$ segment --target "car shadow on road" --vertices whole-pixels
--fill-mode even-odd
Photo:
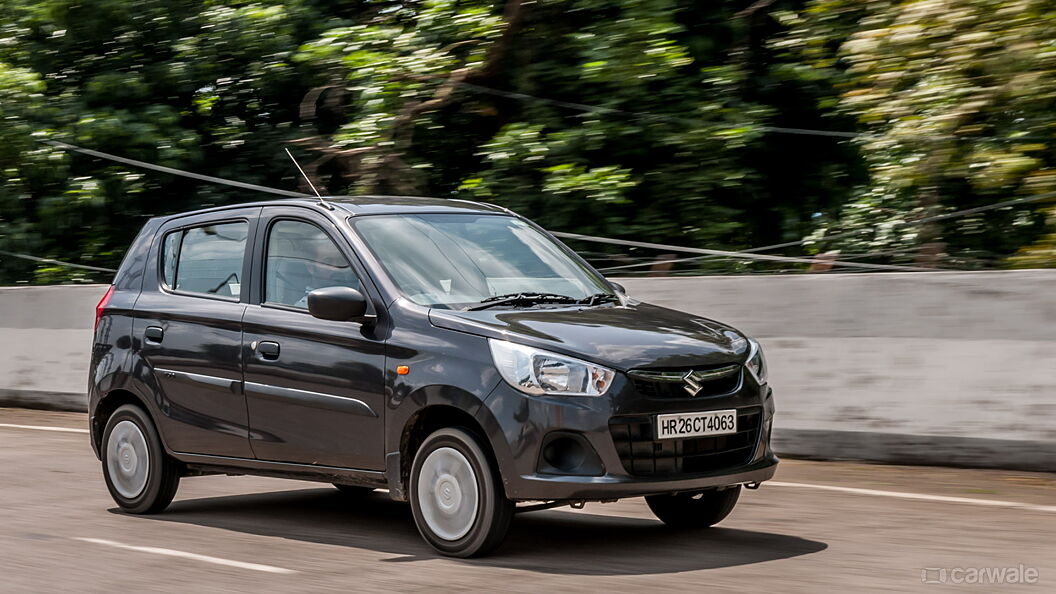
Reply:
[[[517,515],[504,545],[494,555],[461,563],[570,575],[639,575],[673,573],[759,563],[814,553],[828,548],[825,543],[782,534],[717,527],[703,531],[674,531],[655,520],[550,510]],[[360,498],[349,497],[331,489],[305,489],[264,493],[213,497],[176,501],[164,514],[128,517],[137,520],[177,522],[328,545],[345,546],[399,555],[385,561],[408,562],[438,557],[419,537],[407,504],[392,501],[385,493],[376,493]],[[121,513],[116,507],[109,511]]]

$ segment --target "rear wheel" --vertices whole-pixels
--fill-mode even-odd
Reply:
[[[740,485],[718,490],[709,490],[704,492],[646,496],[646,502],[656,517],[668,525],[677,528],[706,528],[718,523],[728,516],[734,508],[739,497]]]
[[[106,485],[115,502],[126,512],[138,514],[147,514],[160,512],[172,502],[179,484],[179,471],[177,463],[165,454],[153,423],[148,415],[139,406],[125,405],[118,408],[108,420],[103,434],[102,467]]]
[[[411,472],[410,500],[416,525],[426,541],[442,554],[458,557],[470,557],[484,555],[498,547],[505,538],[514,510],[514,503],[506,498],[492,465],[477,439],[465,430],[457,428],[445,428],[435,432],[427,438],[415,456]]]

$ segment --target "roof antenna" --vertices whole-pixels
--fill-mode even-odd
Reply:
[[[309,186],[319,199],[319,205],[329,210],[334,210],[334,207],[323,198],[313,184],[310,178],[305,173],[288,148],[284,149],[293,162],[295,166],[304,178]]]

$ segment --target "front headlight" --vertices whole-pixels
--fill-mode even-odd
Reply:
[[[767,364],[760,344],[755,339],[749,339],[749,355],[745,365],[755,378],[759,384],[765,384],[767,381]]]
[[[495,365],[502,376],[510,385],[525,393],[537,395],[543,394],[573,396],[599,396],[604,394],[611,385],[615,372],[603,367],[562,355],[506,341],[489,339],[489,344]]]

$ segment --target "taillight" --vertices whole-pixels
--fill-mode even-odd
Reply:
[[[111,285],[98,303],[95,309],[95,323],[94,328],[97,329],[104,310],[112,296],[115,289],[114,285]]]

